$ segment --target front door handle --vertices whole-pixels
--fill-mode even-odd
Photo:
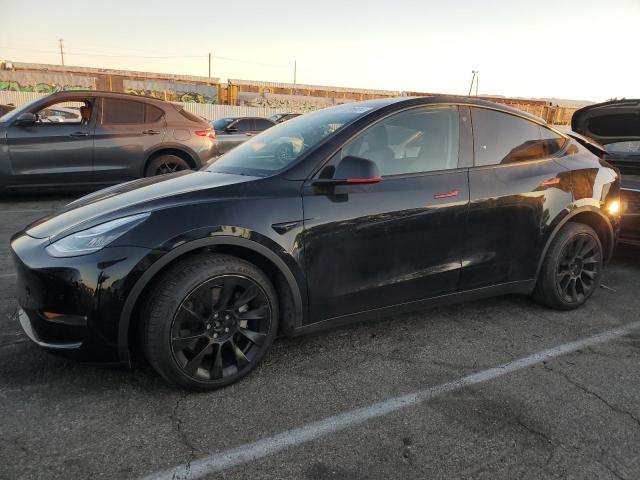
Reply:
[[[459,190],[455,189],[445,193],[434,194],[433,197],[435,199],[439,199],[455,197],[459,195]]]
[[[160,131],[154,130],[146,130],[142,132],[142,134],[147,135],[156,135],[161,133]]]
[[[76,138],[85,137],[89,136],[89,133],[85,132],[73,132],[68,136]]]

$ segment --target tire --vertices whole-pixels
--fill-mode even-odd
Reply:
[[[146,357],[154,369],[171,384],[194,390],[211,390],[239,381],[256,367],[270,348],[278,330],[279,315],[276,291],[267,276],[254,265],[232,256],[220,254],[197,254],[173,265],[155,281],[142,313],[144,322],[142,340]]]
[[[584,304],[600,285],[603,268],[603,249],[599,237],[591,227],[585,224],[568,222],[558,233],[550,245],[543,263],[534,293],[534,298],[541,303],[552,308],[562,310],[572,310]]]
[[[165,155],[161,155],[150,161],[145,170],[145,177],[149,177],[191,169],[190,165],[182,158],[176,155],[167,154]]]

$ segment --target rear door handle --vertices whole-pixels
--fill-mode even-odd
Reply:
[[[74,138],[85,137],[89,136],[89,133],[85,132],[74,132],[69,135],[69,136]]]
[[[160,131],[154,130],[146,130],[141,132],[143,133],[141,134],[148,135],[155,135],[160,134]]]
[[[459,195],[459,190],[455,189],[445,193],[434,194],[433,197],[435,199],[439,199],[446,198],[455,197]]]

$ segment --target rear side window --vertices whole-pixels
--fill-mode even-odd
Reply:
[[[140,102],[110,98],[104,98],[102,103],[101,124],[141,124],[145,122],[145,104]]]
[[[552,131],[528,120],[509,114],[488,109],[472,108],[472,117],[474,137],[474,145],[475,165],[479,166],[512,163],[545,158],[556,153],[563,148],[565,139]]]
[[[266,119],[255,119],[255,130],[260,131],[266,130],[267,129],[274,125],[273,124],[272,122]]]
[[[544,150],[547,156],[552,156],[554,155],[564,148],[567,139],[549,129],[545,127],[540,127],[542,141]]]

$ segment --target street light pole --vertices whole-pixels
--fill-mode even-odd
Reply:
[[[468,96],[470,96],[472,91],[473,86],[476,76],[477,72],[478,73],[480,72],[476,70],[472,70],[472,78],[468,94]]]
[[[63,66],[65,65],[64,60],[63,41],[63,39],[59,39],[59,45],[61,60],[61,65]]]

